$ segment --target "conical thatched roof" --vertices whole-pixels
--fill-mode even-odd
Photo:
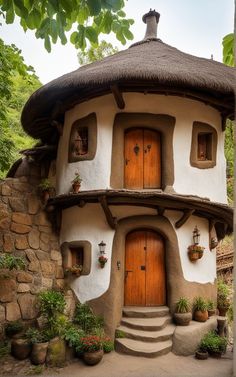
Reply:
[[[232,115],[234,106],[234,93],[235,73],[234,69],[212,60],[196,57],[181,51],[164,43],[160,40],[152,37],[135,44],[126,50],[117,53],[102,60],[89,64],[50,82],[35,92],[30,98],[23,109],[22,122],[24,129],[34,137],[46,140],[51,137],[56,127],[51,127],[51,122],[55,117],[55,104],[57,108],[56,112],[61,114],[76,103],[100,95],[111,92],[111,85],[117,84],[121,91],[130,91],[166,93],[196,98],[216,107],[225,115]]]

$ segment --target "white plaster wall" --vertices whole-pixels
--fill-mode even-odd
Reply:
[[[209,233],[208,229],[209,227],[208,220],[194,216],[191,216],[185,224],[179,229],[175,229],[177,236],[179,245],[180,259],[184,277],[187,281],[191,282],[206,283],[211,283],[213,284],[216,277],[216,249],[210,251],[209,246]],[[200,231],[200,245],[205,247],[204,253],[202,258],[195,262],[191,262],[188,257],[188,246],[193,244],[193,240],[192,235],[193,230],[196,225]],[[168,217],[173,227],[176,221],[180,219],[181,213],[176,212],[172,211],[165,211],[165,216]]]
[[[144,112],[158,114],[168,114],[176,118],[176,122],[173,141],[174,145],[174,173],[175,177],[174,188],[177,193],[197,195],[203,197],[207,197],[211,200],[226,203],[227,201],[226,190],[226,164],[224,154],[224,135],[221,130],[221,121],[219,113],[217,110],[198,101],[172,96],[154,95],[150,94],[146,95],[139,93],[125,93],[124,97],[126,105],[124,111],[118,110],[112,95],[108,95],[91,100],[78,105],[66,113],[63,135],[60,140],[58,149],[57,170],[57,190],[58,194],[68,193],[71,189],[71,181],[76,171],[79,171],[83,179],[81,190],[105,189],[110,188],[112,134],[114,118],[117,112]],[[71,127],[74,121],[87,115],[92,112],[96,112],[98,129],[97,152],[94,160],[77,162],[68,164],[68,149]],[[217,130],[218,137],[217,160],[216,167],[209,169],[198,169],[190,165],[190,154],[192,130],[192,125],[194,121],[198,121],[208,123]]]
[[[73,241],[86,240],[91,243],[91,271],[89,275],[78,277],[80,278],[75,279],[71,286],[81,303],[83,303],[87,301],[100,296],[108,289],[110,280],[111,260],[111,256],[114,232],[107,224],[105,217],[100,205],[92,204],[87,204],[84,208],[72,207],[62,211],[62,223],[60,235],[60,243]],[[98,264],[99,251],[98,244],[103,240],[106,244],[106,257],[108,257],[108,261],[103,269]]]

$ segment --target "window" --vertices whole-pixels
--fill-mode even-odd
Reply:
[[[91,245],[89,241],[73,241],[71,242],[64,242],[61,246],[62,258],[62,262],[64,270],[73,266],[78,265],[82,265],[83,267],[81,273],[81,275],[87,275],[90,273],[91,267]]]
[[[84,248],[82,247],[70,247],[71,257],[71,264],[72,266],[77,265],[82,265],[83,267],[84,259]]]
[[[212,133],[199,133],[198,136],[198,160],[201,161],[212,160]]]
[[[92,160],[95,156],[96,152],[97,140],[97,125],[96,114],[92,113],[87,116],[76,121],[72,124],[70,137],[69,141],[68,156],[68,162],[74,162],[84,160]]]
[[[205,123],[199,122],[194,122],[193,124],[192,137],[190,157],[190,165],[197,168],[202,169],[206,169],[214,167],[216,165],[217,143],[217,132],[215,128]]]

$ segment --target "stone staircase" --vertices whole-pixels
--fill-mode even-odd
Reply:
[[[165,306],[158,307],[124,307],[120,326],[116,329],[119,331],[126,337],[116,338],[115,343],[115,348],[117,352],[123,353],[136,356],[142,356],[152,358],[161,355],[167,354],[172,348],[172,336],[176,327],[172,323],[171,317],[169,313],[169,308]]]

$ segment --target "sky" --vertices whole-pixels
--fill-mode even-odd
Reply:
[[[133,18],[135,22],[131,29],[134,35],[134,40],[123,46],[115,39],[114,35],[102,35],[99,39],[104,39],[120,49],[126,49],[131,44],[144,38],[146,25],[142,21],[142,16],[149,11],[150,8],[154,9],[161,14],[158,27],[158,37],[164,42],[185,52],[201,57],[210,58],[212,54],[215,61],[222,61],[222,38],[227,34],[233,32],[234,12],[234,0],[128,0],[124,9],[128,18]],[[58,43],[52,46],[52,52],[48,53],[44,48],[42,40],[36,39],[34,32],[30,31],[24,32],[17,21],[10,25],[3,24],[0,27],[0,37],[8,44],[14,43],[21,51],[26,63],[33,66],[42,83],[44,84],[66,73],[73,71],[79,67],[76,48],[69,42],[64,47]]]

